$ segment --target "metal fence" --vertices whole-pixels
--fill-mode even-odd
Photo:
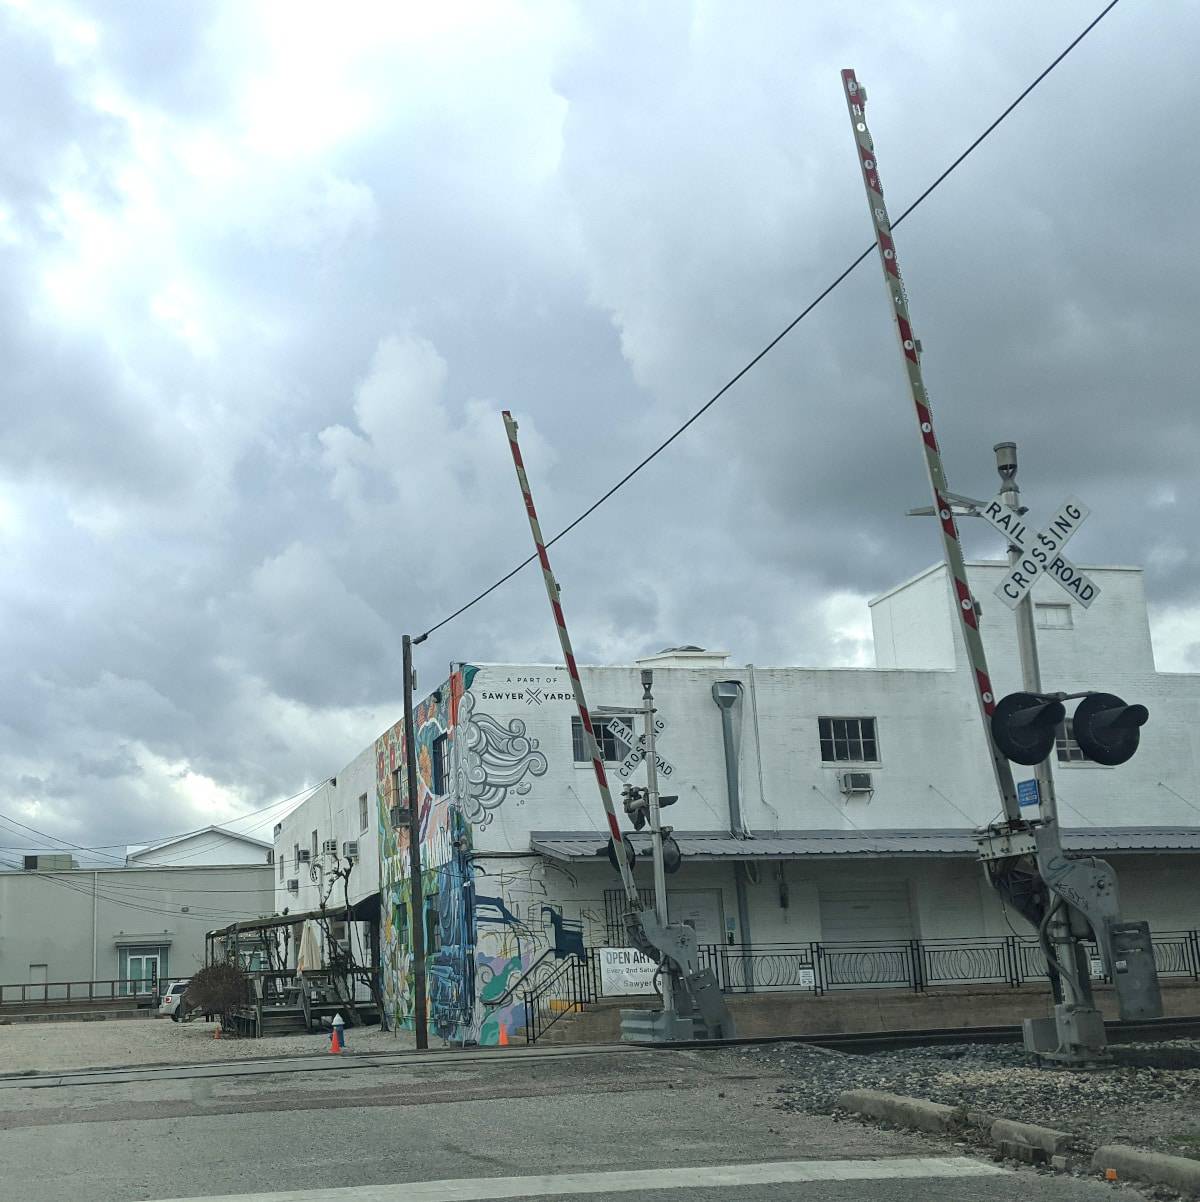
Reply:
[[[700,948],[701,962],[712,968],[724,992],[810,991],[819,994],[838,989],[904,988],[919,992],[942,986],[998,984],[1016,988],[1028,982],[1043,982],[1047,975],[1043,953],[1036,939],[1012,935],[976,938],[835,943],[816,941],[796,944],[704,945]],[[1155,933],[1152,940],[1159,976],[1200,980],[1200,932],[1193,930]],[[1106,981],[1097,949],[1090,943],[1086,947],[1093,980]]]

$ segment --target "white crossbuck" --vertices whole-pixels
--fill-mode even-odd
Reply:
[[[636,736],[631,726],[619,718],[611,717],[606,719],[610,730],[625,742],[631,749],[618,769],[618,774],[624,779],[629,779],[637,767],[646,757],[646,739],[644,733]],[[670,778],[675,768],[658,752],[656,746],[655,762],[658,775]],[[665,729],[665,721],[660,717],[655,716],[655,738]]]
[[[1001,495],[989,502],[977,512],[1021,552],[1021,558],[995,590],[995,595],[1011,609],[1015,609],[1029,592],[1037,578],[1044,573],[1060,585],[1074,601],[1087,609],[1100,593],[1100,588],[1061,553],[1061,549],[1080,527],[1090,512],[1087,506],[1073,496],[1067,500],[1042,531],[1035,533],[1018,512],[1006,505]]]

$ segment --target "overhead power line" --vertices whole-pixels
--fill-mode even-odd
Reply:
[[[0,821],[30,833],[19,837],[29,839],[31,834],[69,849],[96,854],[114,862],[114,866],[124,866],[127,857],[111,855],[107,849],[142,845],[146,848],[206,832],[210,827],[204,827],[152,839],[131,840],[121,843],[106,845],[80,845],[61,838],[0,813]],[[294,794],[228,820],[232,823],[273,809],[313,793],[328,782],[328,778]],[[176,860],[158,865],[164,867],[175,866],[205,853],[207,848],[187,855],[179,856]],[[31,847],[8,847],[0,850],[22,851],[27,855],[36,850],[31,839]],[[263,823],[251,824],[250,829],[254,829]]]
[[[677,439],[771,352],[876,249],[873,241],[779,332],[681,425],[571,522],[546,542],[547,548],[555,544],[579,525],[622,488]],[[892,223],[891,229],[897,227],[914,211],[969,157],[1083,40],[1120,1],[1111,0],[1083,29],[953,161],[918,196]],[[476,605],[538,558],[536,553],[530,555],[464,604],[432,625],[412,641],[419,643]]]

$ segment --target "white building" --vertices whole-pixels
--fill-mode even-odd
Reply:
[[[628,707],[630,718],[598,725],[614,788],[645,777],[630,757],[629,726],[640,734],[641,667],[653,667],[661,790],[679,797],[664,816],[676,829],[684,866],[670,881],[671,907],[714,950],[888,941],[1000,938],[1011,930],[998,898],[982,879],[969,832],[996,816],[999,806],[944,569],[939,565],[871,602],[876,669],[733,667],[725,654],[678,648],[628,665],[581,669],[591,707]],[[448,1038],[495,1042],[502,1027],[521,1025],[516,984],[581,947],[620,942],[618,878],[606,861],[603,819],[566,672],[560,665],[458,665],[445,685],[421,702],[416,724],[431,1014],[435,1029]],[[1128,764],[1111,770],[1082,761],[1067,729],[1056,750],[1058,791],[1067,847],[1104,853],[1119,872],[1126,917],[1147,919],[1159,933],[1199,926],[1195,866],[1200,844],[1200,800],[1196,795],[1200,693],[1195,676],[1156,673],[1139,569],[1088,568],[1103,592],[1088,612],[1072,611],[1048,581],[1034,589],[1044,687],[1109,690],[1150,708],[1140,751]],[[306,847],[310,856],[291,900],[312,909],[311,865],[325,838],[377,843],[384,994],[392,1022],[407,1023],[411,1005],[407,866],[402,729],[397,723],[338,776],[348,782],[317,794],[291,815],[276,836],[276,857],[294,864]],[[978,562],[970,566],[997,695],[1020,689],[1013,615],[990,595],[1006,568]],[[371,878],[363,861],[356,882],[365,891]],[[649,865],[642,863],[638,881],[649,889]],[[373,786],[373,802],[363,814],[361,796]]]
[[[0,872],[0,985],[45,984],[48,999],[65,999],[67,990],[52,983],[112,982],[111,988],[97,987],[95,997],[137,993],[150,983],[186,978],[205,962],[205,931],[232,921],[253,919],[273,912],[271,846],[259,840],[214,826],[204,831],[129,849],[124,865],[79,868],[69,856],[29,856],[26,870]],[[19,1000],[19,990],[6,989],[3,1001]],[[29,991],[30,1000],[42,997],[42,991]],[[76,987],[72,997],[88,996]]]

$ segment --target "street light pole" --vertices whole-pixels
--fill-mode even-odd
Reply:
[[[425,925],[416,762],[417,758],[413,706],[412,637],[405,633],[402,638],[405,789],[407,797],[409,843],[410,915],[409,929],[413,960],[414,1024],[416,1047],[422,1050],[428,1048],[428,1027],[425,946]]]
[[[1090,1007],[1093,1003],[1089,972],[1081,947],[1072,936],[1070,914],[1065,906],[1048,924],[1051,945],[1058,961],[1065,957],[1067,971],[1057,973],[1064,1004]],[[1042,688],[1031,591],[1016,607],[1015,616],[1023,691],[1040,695]],[[994,448],[998,472],[1001,478],[1001,498],[1010,509],[1020,512],[1020,490],[1016,480],[1018,465],[1016,443],[1000,442]],[[1045,823],[1053,825],[1057,843],[1060,829],[1052,769],[1048,758],[1033,768],[1039,791],[1041,817]],[[1022,557],[1020,549],[1010,543],[1007,554],[1010,567],[1015,567]]]
[[[656,916],[661,927],[665,928],[669,920],[657,773],[655,741],[655,711],[652,692],[653,674],[652,669],[641,669],[641,680],[643,691],[643,714],[645,745],[645,760],[647,768],[647,793],[649,822],[651,834]],[[659,973],[663,1004],[663,1010],[669,1014],[674,1011],[671,975],[669,970]]]

